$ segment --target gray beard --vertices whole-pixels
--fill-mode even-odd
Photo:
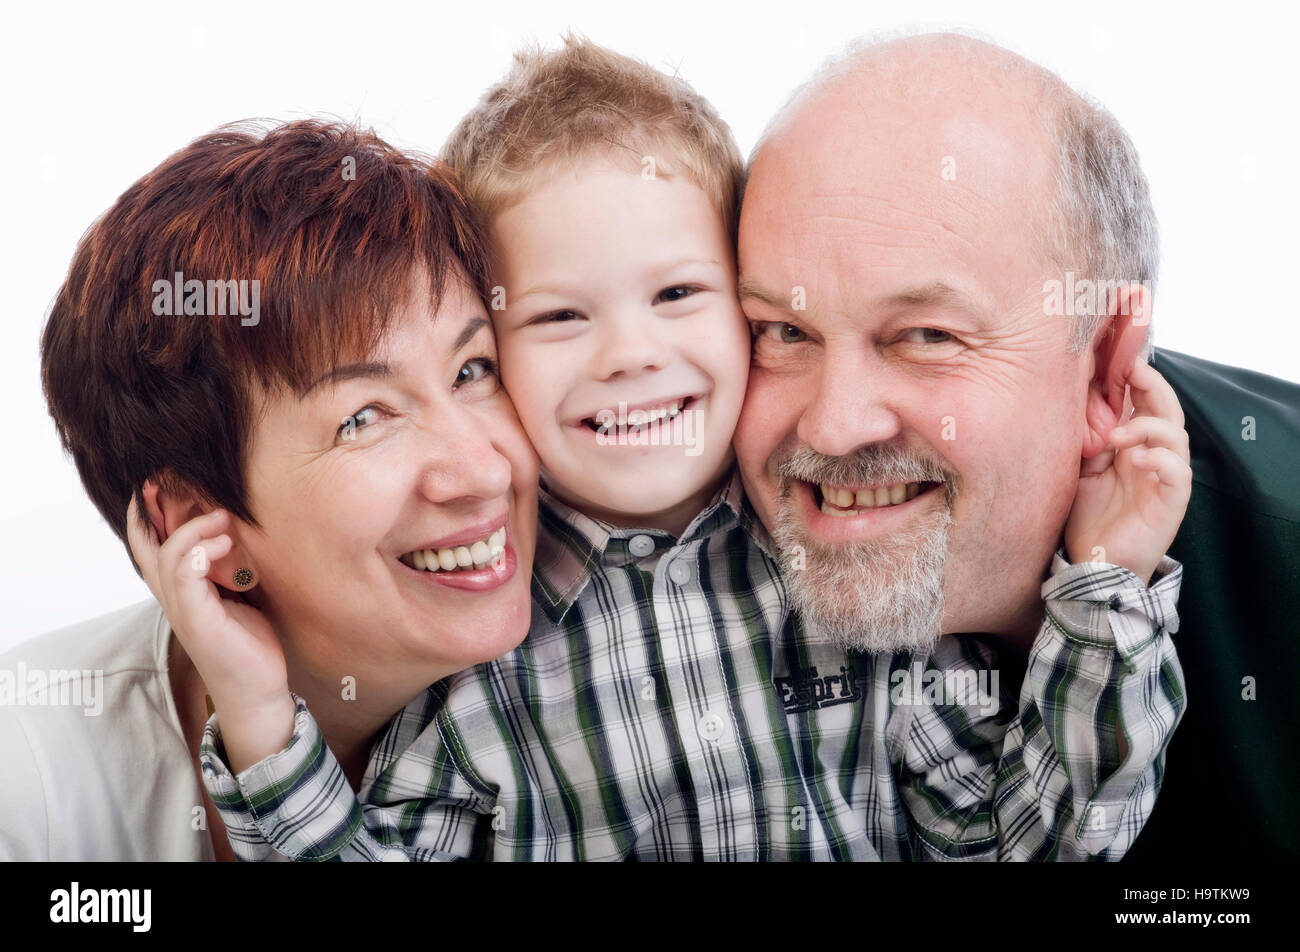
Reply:
[[[808,637],[850,650],[874,653],[933,650],[941,634],[944,609],[943,581],[951,519],[952,490],[949,482],[948,505],[915,524],[872,543],[826,545],[809,538],[796,514],[796,505],[788,492],[783,492],[772,533],[794,608],[801,613]],[[880,453],[909,479],[934,477],[933,470],[916,469],[916,462],[900,460],[901,453]],[[817,454],[796,454],[791,469],[797,471]],[[869,455],[863,470],[872,472]]]

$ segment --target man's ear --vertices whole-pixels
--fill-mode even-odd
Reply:
[[[1086,422],[1083,458],[1090,459],[1102,453],[1109,444],[1111,430],[1123,423],[1128,380],[1146,345],[1153,302],[1151,292],[1141,284],[1134,283],[1120,288],[1109,302],[1110,311],[1099,324],[1092,341],[1093,375],[1089,382],[1085,408]]]

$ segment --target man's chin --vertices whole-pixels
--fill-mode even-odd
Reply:
[[[857,651],[879,653],[930,651],[941,635],[944,610],[943,583],[950,518],[946,511],[871,543],[827,545],[814,540],[788,509],[779,514],[773,535],[781,555],[782,568],[795,609],[801,613],[808,637]]]

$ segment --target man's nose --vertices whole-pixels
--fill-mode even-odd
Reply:
[[[592,378],[598,380],[608,380],[621,375],[631,377],[647,372],[663,369],[671,360],[671,351],[664,337],[664,332],[652,315],[638,313],[634,310],[626,310],[622,313],[609,315],[599,330],[599,340],[591,368]]]
[[[895,395],[890,393],[884,374],[874,362],[844,347],[828,351],[822,364],[811,400],[805,408],[798,423],[797,434],[812,450],[827,456],[845,456],[866,445],[887,441],[899,435],[902,423],[893,408]]]
[[[496,445],[491,430],[483,425],[483,418],[452,398],[446,411],[439,413],[431,434],[421,476],[421,492],[431,501],[442,504],[498,499],[507,493],[511,483],[511,463]]]

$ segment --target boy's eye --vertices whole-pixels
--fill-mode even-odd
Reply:
[[[695,293],[698,289],[688,286],[674,286],[662,290],[657,294],[654,300],[653,304],[668,303],[681,300]]]
[[[477,357],[466,361],[458,371],[453,390],[465,385],[471,384],[487,377],[497,377],[497,366],[495,361],[488,357]]]
[[[752,326],[752,333],[755,338],[766,338],[774,342],[785,344],[798,343],[806,339],[806,334],[799,328],[792,324],[779,322],[755,322]]]

